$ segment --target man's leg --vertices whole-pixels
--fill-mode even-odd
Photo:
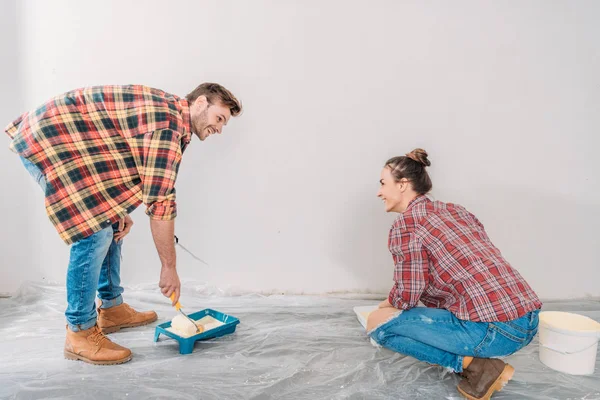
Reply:
[[[123,303],[122,294],[124,290],[121,285],[120,273],[120,269],[122,240],[117,243],[113,238],[110,244],[108,252],[103,261],[98,282],[98,297],[101,301],[101,309],[117,306]],[[113,225],[112,230],[113,234],[118,228],[118,222]]]
[[[71,247],[70,259],[67,274],[67,296],[68,306],[66,311],[67,323],[72,331],[86,330],[96,325],[97,314],[95,304],[96,291],[103,262],[111,245],[113,230],[109,227],[75,243]]]
[[[97,315],[95,304],[96,290],[102,264],[109,250],[112,239],[112,229],[109,227],[77,242],[72,245],[67,276],[67,298],[68,306],[65,314],[67,319],[67,332],[64,351],[65,358],[79,360],[94,364],[117,364],[129,361],[131,357],[131,351],[112,342],[104,336],[97,325]]]
[[[100,300],[100,305],[98,309],[98,325],[103,333],[110,333],[118,331],[123,328],[134,327],[148,324],[157,320],[157,315],[154,311],[144,312],[138,312],[125,303],[123,303],[122,294],[124,290],[121,285],[120,276],[121,249],[123,241],[116,242],[112,238],[109,249],[103,261],[99,278],[97,282],[98,292],[98,297]],[[113,225],[111,232],[114,234],[118,229],[119,224],[118,222]]]
[[[101,333],[96,324],[96,313],[94,305],[95,289],[98,281],[99,267],[106,253],[108,233],[105,229],[72,245],[67,278],[67,299],[68,305],[65,313],[67,320],[67,330],[64,351],[65,358],[76,360],[81,360],[94,364],[117,364],[131,360],[131,352],[127,349],[113,343]],[[22,163],[45,194],[47,183],[43,174],[37,166],[21,156]]]

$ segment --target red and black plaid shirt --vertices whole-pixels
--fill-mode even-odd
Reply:
[[[517,319],[529,312],[541,308],[542,304],[532,289],[517,271],[511,267],[487,236],[483,226],[475,216],[459,205],[430,200],[424,196],[417,196],[394,222],[389,235],[389,248],[395,262],[394,285],[389,295],[389,302],[397,308],[406,310],[416,306],[420,300],[427,307],[447,309],[460,319],[478,322],[503,322]]]
[[[175,183],[183,151],[191,139],[189,106],[186,100],[160,90],[138,85],[102,86],[77,89],[55,97],[31,112],[23,114],[5,129],[12,140],[10,149],[35,164],[42,172],[46,181],[45,203],[47,214],[63,240],[68,244],[75,242],[109,226],[131,212],[142,203],[147,205],[146,213],[153,219],[171,220],[176,217]]]

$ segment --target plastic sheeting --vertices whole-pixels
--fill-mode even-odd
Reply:
[[[156,323],[111,334],[111,339],[132,349],[134,356],[131,362],[115,366],[97,366],[63,359],[65,291],[61,286],[24,285],[14,298],[0,300],[0,399],[85,399],[89,398],[156,399],[461,399],[455,388],[460,377],[441,368],[371,345],[352,308],[377,302],[349,295],[333,297],[237,295],[225,294],[202,285],[193,286],[187,283],[180,302],[189,313],[209,307],[241,319],[235,334],[196,344],[193,354],[179,355],[176,341],[162,337],[158,343],[153,343],[154,325],[173,318],[175,311],[154,286],[127,288],[124,299],[137,309],[155,309],[160,317]],[[572,376],[553,371],[543,365],[538,358],[537,338],[526,348],[507,359],[517,369],[514,378],[494,399],[600,399],[600,363],[593,376]],[[600,321],[600,301],[546,302],[544,309],[578,312]]]

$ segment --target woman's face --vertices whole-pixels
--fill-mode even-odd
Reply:
[[[377,196],[384,202],[386,212],[402,212],[402,202],[404,195],[405,187],[407,183],[406,179],[402,179],[400,182],[396,182],[392,176],[390,168],[384,167],[381,173],[380,186]]]

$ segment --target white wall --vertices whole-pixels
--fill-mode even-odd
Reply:
[[[24,87],[9,86],[7,93],[23,96],[25,109],[33,107],[50,96],[77,87],[96,84],[142,83],[184,95],[203,80],[221,82],[242,99],[246,113],[230,123],[223,136],[193,142],[186,153],[178,181],[179,216],[176,231],[185,245],[212,265],[207,269],[181,252],[179,262],[181,279],[205,281],[211,285],[266,292],[388,291],[393,268],[386,244],[391,220],[375,196],[381,167],[386,159],[421,146],[430,152],[434,198],[461,203],[478,215],[496,244],[543,298],[600,296],[599,179],[600,75],[600,3],[592,1],[446,2],[250,1],[101,1],[19,1],[20,68],[2,71],[7,84],[20,74]],[[10,234],[2,243],[7,265],[0,273],[14,278],[0,281],[0,290],[14,290],[17,277],[63,281],[69,253],[43,215],[41,198],[27,208],[36,227],[27,235],[34,262],[20,256],[24,238]],[[136,224],[125,248],[123,272],[125,283],[157,283],[159,267],[145,215],[141,209],[132,214]],[[0,168],[1,180],[14,182],[21,201],[34,190],[21,172]],[[7,231],[22,229],[18,217],[7,219]],[[18,165],[12,158],[1,165]]]
[[[25,181],[28,175],[18,159],[6,148],[9,142],[8,137],[2,134],[4,141],[1,147],[0,166],[0,179],[3,187],[0,196],[0,207],[3,223],[0,235],[1,266],[0,271],[0,294],[14,290],[25,279],[43,280],[46,274],[44,270],[35,266],[32,260],[31,254],[35,247],[35,243],[39,238],[32,239],[29,212],[32,208],[30,190],[34,188],[35,183]],[[0,0],[0,51],[2,55],[0,66],[0,125],[5,126],[23,111],[24,104],[20,80],[22,76],[20,72],[21,60],[18,46],[19,42],[19,35],[16,0]],[[26,269],[21,268],[26,265]]]

